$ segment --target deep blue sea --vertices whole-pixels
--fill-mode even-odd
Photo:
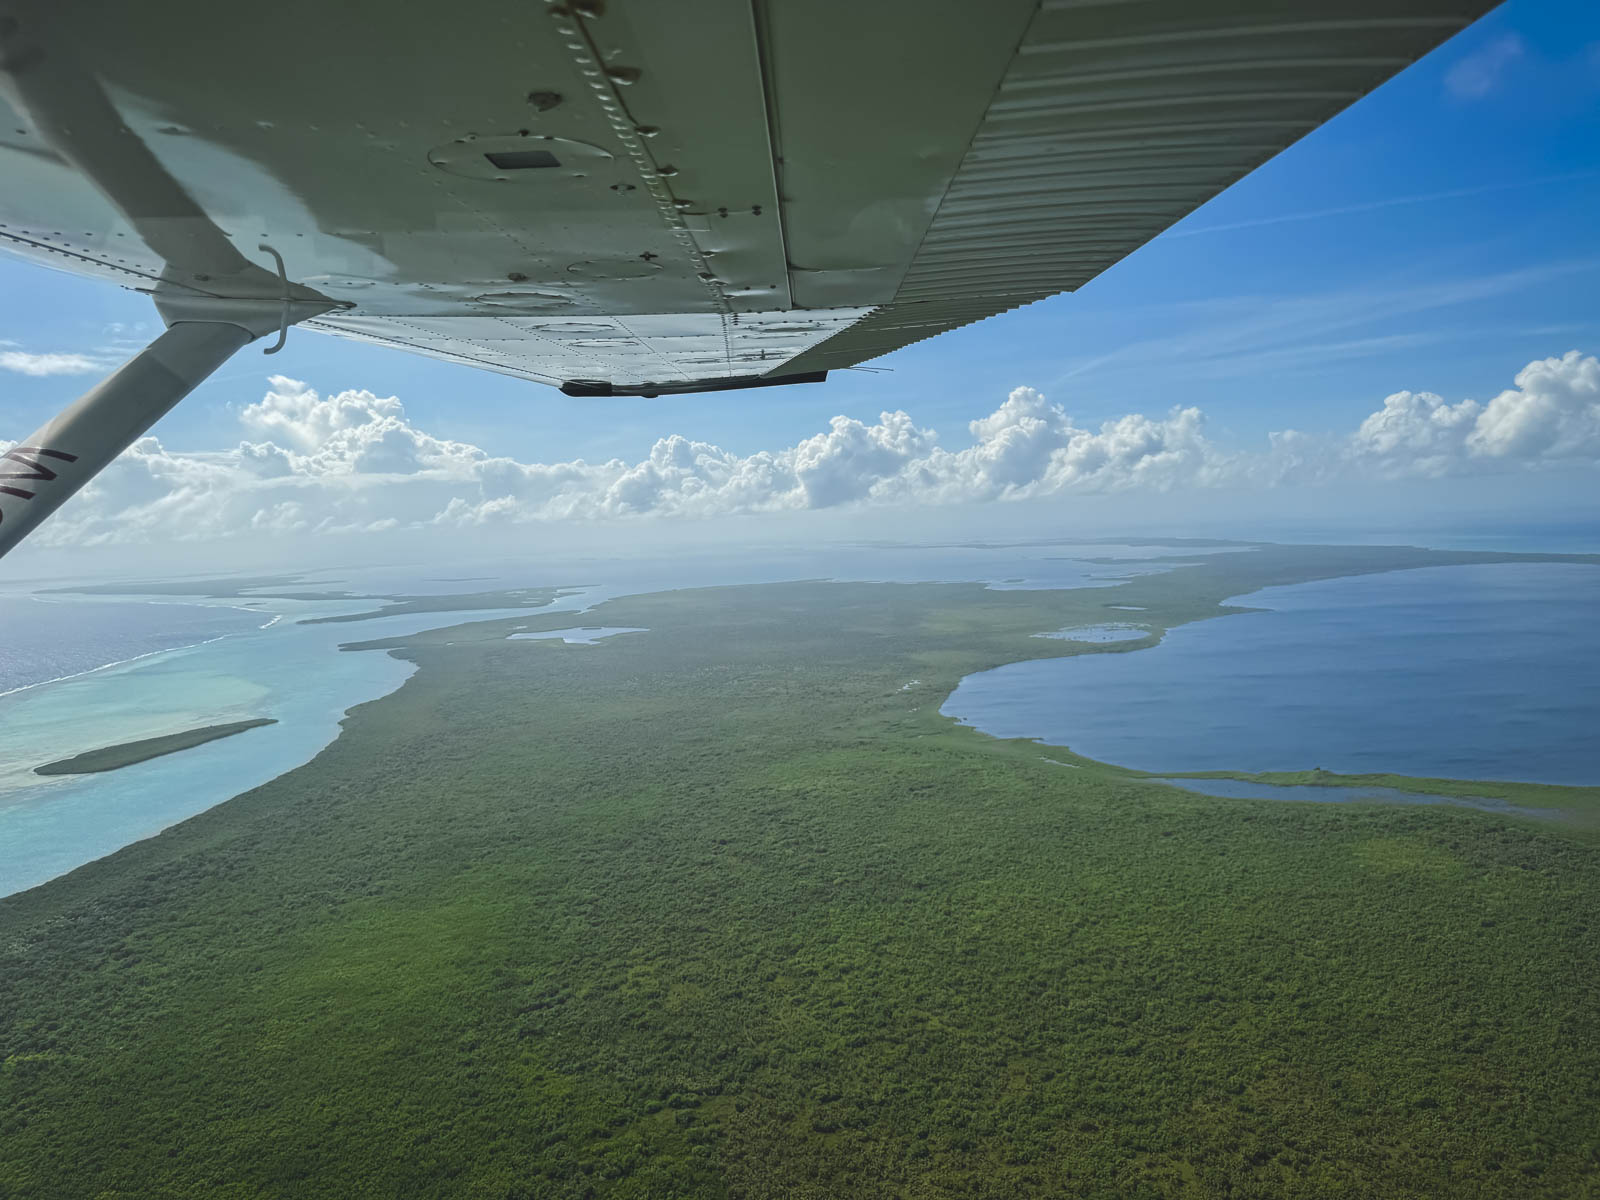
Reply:
[[[1600,785],[1600,567],[1551,564],[1498,564],[1420,569],[1265,589],[1229,602],[1270,611],[1225,616],[1177,627],[1152,649],[1013,664],[965,678],[941,710],[997,737],[1035,737],[1095,759],[1155,772],[1324,769],[1342,773],[1384,772],[1451,778]]]

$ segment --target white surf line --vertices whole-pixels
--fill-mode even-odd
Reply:
[[[0,698],[37,688],[82,677],[164,654],[170,654],[193,649],[238,635],[232,632],[197,642],[151,651],[128,658],[107,663],[81,671],[9,689],[0,693]]]
[[[0,691],[0,698],[20,693],[31,689],[82,677],[157,656],[195,648],[251,632],[251,630],[238,630],[195,642],[153,650],[127,658],[113,661],[80,671]],[[62,605],[108,603],[133,603],[185,607],[209,610],[225,608],[255,616],[264,615],[261,610],[235,605],[214,605],[142,598],[136,595],[56,597],[50,597],[31,594],[19,597],[38,603]],[[257,631],[271,628],[284,619],[283,614],[277,614],[264,624],[257,627]]]

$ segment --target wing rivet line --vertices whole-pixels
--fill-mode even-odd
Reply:
[[[658,209],[661,218],[709,291],[714,309],[726,315],[733,307],[724,289],[707,270],[706,257],[683,220],[682,211],[693,207],[693,202],[674,197],[660,170],[641,140],[660,132],[656,127],[639,124],[628,111],[616,89],[628,82],[617,78],[616,71],[640,76],[634,68],[604,69],[602,53],[581,21],[602,16],[603,9],[597,0],[581,1],[570,6],[550,2],[548,9],[581,77],[586,81],[619,143],[623,146]]]

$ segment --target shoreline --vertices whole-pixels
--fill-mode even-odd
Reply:
[[[359,604],[374,601],[388,602],[386,608],[298,619],[295,624],[351,623],[402,615],[476,611],[492,607],[479,601],[499,595],[530,597],[521,603],[535,611],[567,596],[581,594],[583,587],[543,586],[472,595],[411,596],[401,594],[253,592],[251,580],[244,580],[232,591],[218,590],[219,580],[205,580],[191,591],[113,591],[114,584],[87,584],[80,587],[59,587],[16,593],[15,598],[53,605],[112,603],[233,611],[268,619],[251,629],[242,629],[102,663],[89,668],[0,690],[0,700],[39,688],[62,683],[151,659],[270,629],[289,620],[292,614],[234,604],[203,603],[207,600],[248,599]],[[457,606],[437,601],[471,601]],[[181,582],[170,586],[177,590],[189,586]]]
[[[386,656],[341,656],[340,648],[353,634],[410,633],[467,619],[526,618],[543,610],[521,604],[506,610],[410,614],[353,625],[297,626],[293,608],[275,628],[226,635],[215,644],[153,652],[130,664],[110,664],[64,681],[61,688],[32,687],[3,701],[17,706],[6,743],[6,773],[0,806],[0,899],[27,893],[159,837],[190,821],[304,767],[339,740],[350,711],[391,694],[416,671],[414,664]],[[133,772],[36,775],[35,765],[67,759],[87,744],[120,745],[168,730],[199,727],[264,710],[280,720],[276,727],[223,756],[164,755]],[[146,710],[171,720],[143,718]]]
[[[142,604],[165,607],[182,607],[208,610],[223,609],[240,612],[253,617],[269,616],[267,621],[252,628],[233,631],[200,640],[148,651],[129,657],[114,660],[81,670],[0,690],[0,699],[20,694],[27,691],[73,680],[163,655],[192,649],[270,628],[284,620],[284,615],[238,605],[215,605],[153,598],[139,593],[115,594],[88,594],[81,600],[46,598],[41,593],[21,593],[17,596],[38,603],[51,605],[109,603]]]
[[[261,626],[256,630],[243,630],[236,633],[223,634],[196,642],[146,652],[129,658],[117,660],[81,671],[23,685],[0,692],[0,699],[16,695],[35,689],[66,682],[160,656],[193,649],[269,627],[271,622],[266,626]]]
[[[414,632],[338,643],[337,652],[382,649],[411,668],[395,688],[345,708],[333,737],[307,758],[241,792],[235,792],[177,821],[177,825],[221,810],[255,789],[274,785],[348,743],[349,716],[359,707],[392,699],[417,682],[422,672],[406,648],[453,639],[443,637],[475,626],[548,617],[560,627],[578,616],[609,625],[614,616],[603,611],[662,597],[680,597],[734,590],[778,589],[811,584],[844,590],[865,588],[966,590],[975,594],[975,604],[986,598],[1036,600],[1048,606],[1055,599],[1068,606],[1069,619],[1077,624],[1128,606],[1107,603],[1107,599],[1136,599],[1140,618],[1149,628],[1148,638],[1128,642],[1078,643],[1038,637],[1036,630],[1021,634],[1003,658],[953,678],[934,712],[940,721],[995,741],[1008,741],[938,712],[968,675],[1028,661],[1110,653],[1127,653],[1160,645],[1171,628],[1259,610],[1230,603],[1265,588],[1442,566],[1500,563],[1579,562],[1600,567],[1600,555],[1546,554],[1493,551],[1438,551],[1406,546],[1304,546],[1250,543],[1250,550],[1279,551],[1290,560],[1322,551],[1352,555],[1359,560],[1390,559],[1399,561],[1359,561],[1344,569],[1286,567],[1288,574],[1229,590],[1210,606],[1183,601],[1162,603],[1159,594],[1181,575],[1177,571],[1134,575],[1110,586],[1000,590],[977,580],[914,583],[817,580],[682,587],[612,596],[574,610],[550,607],[557,601],[578,592],[561,587],[521,588],[467,595],[468,608],[449,607],[448,596],[411,597],[429,605],[424,612],[408,614],[376,610],[358,615],[357,624],[390,616],[461,616],[467,619]],[[1453,794],[1463,787],[1492,796],[1505,787],[1562,787],[1558,785],[1520,784],[1481,780],[1442,780],[1386,774],[1390,787],[1434,794]],[[1183,584],[1193,583],[1196,571],[1236,575],[1241,567],[1256,566],[1255,556],[1225,552],[1184,563]],[[1067,758],[1132,780],[1185,774],[1178,772],[1147,772],[1085,757],[1060,744],[1024,739]],[[106,860],[146,839],[138,839],[8,896],[13,897],[56,882],[83,867]],[[498,615],[473,619],[473,613],[496,611],[487,606],[499,596],[512,600]],[[1249,773],[1221,771],[1216,776],[1266,783],[1275,781]],[[552,597],[541,605],[528,607],[526,597],[537,592]],[[342,603],[379,598],[345,594],[336,598]],[[296,625],[346,623],[334,617],[334,621],[294,621]],[[543,639],[505,639],[534,644]],[[229,634],[196,645],[238,636]],[[145,656],[174,653],[181,647]]]
[[[1274,690],[1289,687],[1294,677],[1257,669],[1258,655],[1313,649],[1326,637],[1315,624],[1285,638],[1282,623],[1276,631],[1248,636],[1241,626],[1184,635],[1181,651],[1207,646],[1206,654],[1186,653],[1169,662],[1145,657],[1133,675],[1123,679],[1097,664],[1080,675],[1052,674],[1038,656],[1011,661],[963,678],[939,707],[957,723],[1001,739],[1025,739],[1142,778],[1229,779],[1268,786],[1384,787],[1432,796],[1462,796],[1464,788],[1482,798],[1521,802],[1542,791],[1541,800],[1558,799],[1564,811],[1588,813],[1600,799],[1600,763],[1573,742],[1571,722],[1558,720],[1550,727],[1568,732],[1545,746],[1511,748],[1491,741],[1480,761],[1462,761],[1459,774],[1440,770],[1450,755],[1420,756],[1359,725],[1352,731],[1372,735],[1351,740],[1337,721],[1346,712],[1371,712],[1365,694],[1341,692],[1337,668],[1329,668],[1331,735],[1292,727],[1292,738],[1266,720],[1263,697],[1252,686],[1266,677]],[[1580,620],[1589,580],[1563,573],[1569,568],[1600,569],[1596,556],[1550,555],[1510,561],[1502,559],[1415,564],[1280,582],[1233,593],[1202,617],[1150,620],[1142,606],[1106,605],[1112,611],[1136,610],[1139,622],[1120,638],[1073,646],[1073,653],[1050,658],[1149,651],[1168,646],[1172,632],[1218,617],[1268,613],[1288,622],[1305,620],[1301,613],[1337,613],[1333,629],[1364,600],[1349,593],[1304,591],[1324,584],[1478,567],[1547,566],[1561,569],[1562,575],[1522,584],[1522,594],[1488,575],[1455,577],[1459,587],[1482,588],[1492,601],[1478,609],[1519,624],[1518,614],[1543,601]],[[1141,695],[1165,696],[1169,688],[1189,702],[1184,679],[1200,679],[1211,687],[1197,692],[1222,703],[1237,725],[1247,713],[1269,732],[1258,738],[1225,736],[1230,724],[1183,717],[1194,709],[1142,700]],[[1413,590],[1370,593],[1379,621],[1393,619],[1398,630],[1408,609],[1417,610],[1430,585],[1410,584]],[[1588,708],[1594,701],[1592,690],[1564,676],[1556,694],[1577,688],[1572,699]],[[1337,763],[1331,772],[1297,764],[1326,754]],[[1458,638],[1488,636],[1480,626],[1463,622]],[[1073,629],[1036,633],[1039,638],[1072,640]],[[1313,672],[1340,660],[1323,658],[1298,664]],[[1064,704],[1058,713],[1043,706],[1057,687]],[[1427,602],[1451,610],[1444,593]],[[1125,707],[1138,718],[1112,720]],[[1346,671],[1347,678],[1362,678],[1360,666]],[[1092,694],[1104,702],[1099,710],[1085,698]],[[1235,765],[1240,758],[1259,764],[1249,768]],[[1324,711],[1302,703],[1299,711]],[[1356,641],[1373,640],[1369,630]]]

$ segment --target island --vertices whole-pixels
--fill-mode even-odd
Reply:
[[[273,718],[255,718],[241,721],[210,725],[96,749],[36,767],[35,774],[48,776],[105,772],[194,747],[258,727],[278,723]]]

